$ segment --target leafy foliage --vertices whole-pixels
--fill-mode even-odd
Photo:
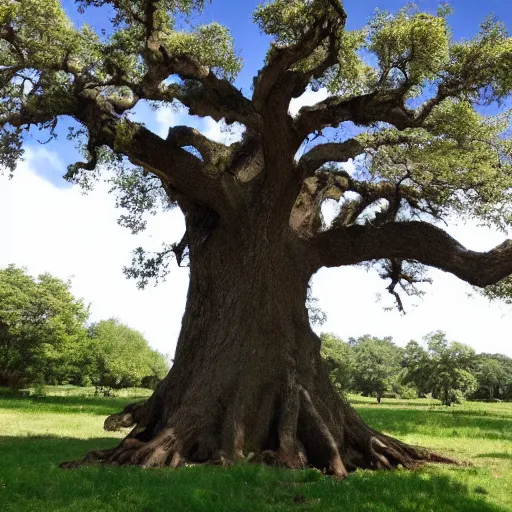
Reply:
[[[94,385],[115,388],[133,387],[140,386],[143,380],[147,381],[152,377],[161,380],[168,371],[168,365],[164,357],[158,352],[151,349],[141,333],[121,323],[117,320],[112,319],[98,322],[90,326],[88,330],[89,337],[87,346],[88,362],[86,374],[90,375],[91,380]]]
[[[404,364],[408,371],[405,381],[414,382],[420,389],[428,389],[433,395],[441,398],[444,404],[448,405],[462,397],[466,396],[476,390],[478,385],[477,380],[472,372],[476,359],[476,354],[472,348],[461,343],[448,341],[445,333],[439,331],[427,335],[424,339],[427,345],[427,350],[422,349],[416,342],[412,341],[405,348]]]
[[[0,271],[0,378],[8,384],[15,386],[33,382],[42,387],[46,384],[60,384],[67,382],[83,385],[95,384],[99,386],[118,387],[140,386],[145,377],[147,383],[162,379],[168,371],[168,364],[163,355],[151,349],[142,334],[114,320],[103,321],[86,327],[85,323],[88,317],[88,308],[82,300],[77,300],[70,291],[71,284],[48,274],[42,274],[35,280],[23,269],[11,265]]]
[[[79,364],[81,351],[86,339],[84,323],[88,316],[88,309],[82,300],[75,299],[70,290],[70,284],[48,274],[42,274],[35,280],[24,270],[11,265],[0,271],[0,372],[7,374],[12,373],[24,375],[30,379],[39,379],[45,382],[60,382],[77,376],[80,372]]]
[[[327,366],[332,383],[340,393],[358,392],[366,396],[376,396],[379,401],[382,396],[392,396],[407,399],[430,396],[441,399],[446,406],[463,398],[494,399],[509,399],[512,395],[512,359],[500,354],[476,354],[470,347],[461,343],[447,341],[445,333],[438,331],[425,336],[426,349],[416,341],[410,341],[404,349],[396,346],[389,337],[381,339],[367,335],[345,342],[335,335],[323,333],[321,337],[321,354]]]
[[[349,338],[348,342],[342,341],[337,335],[322,333],[321,338],[321,354],[327,366],[331,381],[337,390],[344,393],[351,391],[357,391],[366,396],[376,396],[379,402],[385,393],[397,396],[408,397],[415,392],[401,383],[402,375],[401,371],[402,349],[395,345],[390,337],[379,338],[368,335],[357,338]]]
[[[354,363],[356,370],[354,381],[354,387],[367,395],[375,394],[379,402],[385,391],[391,388],[393,381],[400,369],[401,355],[400,349],[393,343],[391,337],[380,339],[368,335],[355,339],[349,340],[349,344],[353,347],[355,354],[354,359]]]
[[[354,389],[354,376],[355,370],[354,357],[350,346],[334,334],[321,333],[321,354],[327,366],[331,381],[337,390],[341,392],[346,392]]]
[[[508,399],[512,398],[512,359],[501,354],[480,354],[477,359],[475,373],[478,383],[478,389],[473,393],[473,397],[493,400],[494,399]]]

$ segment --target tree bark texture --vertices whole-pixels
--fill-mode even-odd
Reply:
[[[413,467],[425,461],[449,462],[449,459],[404,444],[371,429],[344,399],[340,398],[332,387],[320,356],[320,340],[311,329],[305,304],[308,283],[314,268],[302,254],[303,247],[286,223],[268,222],[265,213],[255,214],[246,230],[243,224],[235,230],[224,227],[210,210],[199,208],[187,215],[190,255],[190,284],[187,303],[173,367],[146,403],[131,405],[121,413],[107,418],[105,427],[111,429],[135,425],[130,434],[113,450],[89,453],[82,461],[64,463],[65,468],[91,462],[140,465],[146,467],[180,466],[186,463],[230,463],[245,460],[275,464],[291,468],[313,466],[342,479],[357,468]]]

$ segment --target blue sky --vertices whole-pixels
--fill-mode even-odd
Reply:
[[[197,19],[197,23],[219,22],[230,28],[235,39],[237,48],[244,59],[244,67],[235,83],[247,96],[251,95],[252,80],[263,64],[269,40],[252,21],[252,13],[260,2],[256,0],[214,0]],[[449,20],[455,39],[470,38],[477,32],[480,22],[491,13],[512,27],[512,0],[454,0],[451,4],[456,10]],[[62,179],[66,165],[80,159],[73,142],[66,141],[67,127],[71,124],[65,120],[60,123],[58,130],[59,140],[48,144],[48,149],[59,153],[60,157],[58,164],[42,158],[39,173],[55,185],[61,187],[71,186]],[[344,4],[348,15],[347,29],[357,29],[363,27],[377,8],[395,11],[405,4],[403,0],[345,0]],[[78,13],[75,2],[71,0],[62,0],[63,5],[74,23],[78,26],[87,22],[100,33],[104,29],[109,31],[109,8],[90,8],[83,14]],[[137,110],[137,118],[146,122],[151,129],[156,129],[154,115],[141,104]],[[415,3],[423,10],[434,12],[439,4],[437,0],[420,0]],[[33,130],[27,141],[28,145],[38,145],[37,140],[44,140],[44,136]],[[195,126],[201,127],[201,120],[195,120]]]
[[[114,208],[114,198],[108,194],[108,186],[101,184],[86,197],[62,179],[66,166],[80,158],[71,142],[65,140],[68,123],[62,122],[59,127],[60,138],[45,145],[36,144],[38,139],[45,140],[45,135],[33,131],[26,144],[27,154],[13,180],[2,179],[0,187],[0,217],[10,221],[0,224],[0,238],[3,242],[0,258],[0,267],[12,263],[26,267],[33,275],[47,271],[64,279],[72,277],[74,294],[91,302],[92,321],[114,316],[145,333],[153,347],[172,355],[179,330],[188,286],[187,269],[173,268],[169,280],[158,287],[140,291],[122,275],[122,266],[129,264],[131,250],[139,245],[157,251],[161,243],[179,240],[184,230],[183,218],[178,210],[151,218],[147,232],[135,237],[115,223],[120,212]],[[355,268],[320,270],[315,277],[313,289],[328,317],[324,330],[334,332],[345,338],[369,333],[379,336],[392,335],[401,346],[412,338],[417,339],[435,329],[445,329],[451,339],[469,343],[479,351],[502,352],[512,356],[512,311],[499,304],[490,304],[481,297],[467,298],[473,291],[468,285],[440,271],[433,271],[434,285],[426,289],[427,295],[417,308],[410,306],[405,317],[395,312],[385,313],[381,304],[375,303],[375,295],[381,292],[386,299],[385,283],[373,273]],[[253,0],[216,0],[202,13],[201,22],[217,21],[231,28],[245,65],[236,83],[249,97],[253,77],[262,65],[269,40],[251,22],[251,14],[258,2]],[[483,18],[493,12],[512,30],[512,0],[454,0],[455,14],[449,19],[456,39],[473,37]],[[218,139],[221,135],[219,126],[211,120],[190,119],[184,114],[163,110],[157,115],[142,105],[136,114],[156,132],[164,135],[169,125],[193,123],[207,135]],[[473,250],[487,250],[503,241],[508,235],[477,227],[474,223],[447,226],[448,232]],[[377,7],[395,11],[403,5],[402,0],[345,0],[349,29],[362,28]],[[92,9],[80,16],[72,0],[62,0],[76,25],[87,22],[98,30],[108,27],[107,11]],[[439,3],[433,0],[418,0],[420,9],[434,11]],[[324,98],[310,93],[307,100],[313,102]],[[304,98],[294,106],[306,103]]]
[[[257,0],[215,0],[206,7],[202,15],[198,19],[199,24],[214,21],[221,23],[230,28],[240,51],[245,61],[245,66],[237,80],[237,85],[244,88],[245,93],[250,96],[250,89],[253,77],[262,66],[268,44],[269,38],[261,34],[257,26],[252,23],[252,13],[261,2]],[[475,34],[482,19],[491,13],[498,17],[510,26],[512,22],[512,9],[510,0],[452,0],[451,4],[456,10],[450,21],[455,38],[470,38]],[[347,29],[357,29],[363,27],[376,9],[384,9],[395,11],[402,7],[406,2],[402,0],[345,0],[344,5],[348,14]],[[108,27],[106,10],[90,9],[83,15],[78,14],[73,0],[64,0],[63,4],[75,23],[79,24],[86,21],[99,31]],[[414,2],[423,10],[435,12],[440,2],[436,0],[418,0]]]

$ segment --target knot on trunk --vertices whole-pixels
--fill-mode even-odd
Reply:
[[[141,422],[146,415],[145,413],[146,409],[144,406],[146,405],[146,401],[142,401],[127,405],[120,413],[113,414],[107,417],[104,422],[104,430],[109,431],[118,431],[122,428],[129,428]]]

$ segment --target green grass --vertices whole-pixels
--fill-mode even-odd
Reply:
[[[325,477],[315,470],[291,471],[244,465],[229,469],[212,467],[189,467],[178,470],[146,470],[122,467],[87,467],[69,471],[57,468],[60,461],[78,458],[89,450],[109,447],[117,443],[122,434],[103,432],[102,427],[104,417],[130,403],[130,398],[61,397],[57,396],[19,398],[0,395],[0,512],[82,512],[239,511],[312,511],[427,512],[436,511],[500,512],[512,510],[512,403],[490,404],[474,403],[448,408],[424,401],[384,400],[380,406],[360,397],[352,397],[359,411],[371,425],[406,441],[430,447],[440,452],[472,462],[473,466],[453,467],[430,466],[414,472],[403,471],[385,472],[358,471],[342,482]]]

